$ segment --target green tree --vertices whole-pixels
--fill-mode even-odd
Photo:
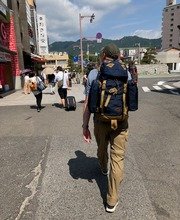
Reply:
[[[154,48],[148,48],[145,54],[144,55],[143,59],[141,60],[141,64],[146,64],[157,63],[158,62],[155,56],[157,53],[156,54],[156,49]]]

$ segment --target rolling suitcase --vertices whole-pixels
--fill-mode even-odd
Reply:
[[[76,101],[74,96],[67,96],[66,100],[65,101],[65,109],[68,111],[72,110],[76,110]]]

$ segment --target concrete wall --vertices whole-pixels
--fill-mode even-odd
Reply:
[[[169,74],[168,71],[168,66],[165,64],[148,64],[144,65],[135,65],[137,66],[138,74],[146,75],[157,74]]]

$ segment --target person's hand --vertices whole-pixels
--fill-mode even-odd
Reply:
[[[91,141],[91,134],[89,130],[89,128],[83,128],[83,137],[85,141],[85,142],[90,143]]]

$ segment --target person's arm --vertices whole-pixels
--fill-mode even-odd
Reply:
[[[70,89],[69,86],[70,88],[69,83],[69,76],[66,72],[66,79],[67,89],[70,90]]]
[[[91,134],[89,128],[89,123],[91,114],[88,107],[88,98],[90,90],[92,83],[92,82],[94,78],[92,78],[91,73],[90,73],[87,78],[87,83],[85,89],[85,99],[83,113],[83,126],[82,124],[83,130],[83,137],[86,142],[89,143],[91,142]]]
[[[88,96],[86,96],[84,104],[83,115],[83,123],[82,127],[83,129],[83,137],[86,142],[89,143],[91,142],[91,133],[89,129],[89,123],[91,114],[88,108]]]

